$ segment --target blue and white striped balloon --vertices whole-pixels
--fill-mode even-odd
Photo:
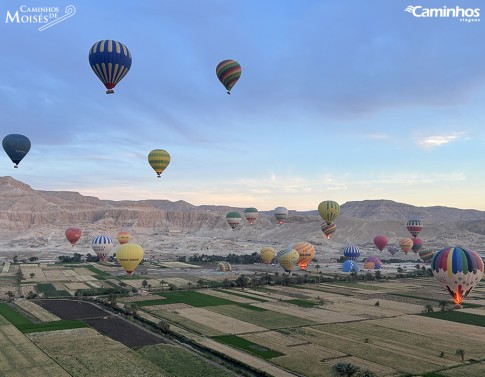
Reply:
[[[97,255],[100,259],[102,261],[104,261],[109,254],[113,248],[113,243],[112,238],[104,235],[100,235],[92,239],[91,245],[93,250]]]

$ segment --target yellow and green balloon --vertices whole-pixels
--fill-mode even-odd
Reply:
[[[165,150],[161,149],[156,149],[151,151],[148,155],[148,161],[150,165],[156,173],[158,178],[160,178],[160,176],[170,163],[170,157],[169,153]]]

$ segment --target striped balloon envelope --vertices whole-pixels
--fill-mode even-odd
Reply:
[[[321,229],[327,239],[330,239],[333,234],[336,230],[336,224],[334,223],[328,224],[325,222],[321,224]]]
[[[92,239],[91,245],[93,250],[97,255],[99,257],[100,261],[104,261],[111,251],[114,245],[112,240],[111,237],[109,237],[104,235],[100,235]]]
[[[360,250],[357,246],[353,245],[349,245],[345,247],[344,246],[343,253],[344,257],[348,260],[355,260],[361,255]]]
[[[127,231],[120,231],[119,233],[118,231],[117,237],[116,237],[119,243],[122,244],[128,243],[131,239],[131,234]]]
[[[286,272],[291,273],[291,272],[297,264],[297,262],[299,258],[299,253],[295,250],[290,248],[286,248],[278,252],[276,257],[280,265]]]
[[[224,60],[219,63],[216,68],[216,74],[219,80],[223,85],[226,89],[229,95],[232,88],[240,78],[242,71],[240,64],[237,61],[228,59],[229,60]]]
[[[158,179],[161,175],[170,163],[171,159],[169,153],[162,149],[156,149],[149,152],[148,157],[148,161],[153,170],[156,172]]]
[[[89,51],[89,63],[92,69],[99,79],[105,85],[107,94],[114,93],[114,87],[127,75],[132,63],[132,57],[130,52],[124,44],[120,42],[112,40],[102,40],[93,44],[93,45]]]
[[[253,207],[249,207],[251,208],[246,208],[244,211],[244,215],[247,221],[252,225],[259,215],[259,213],[257,209]]]
[[[436,252],[433,256],[430,267],[434,275],[442,287],[450,294],[453,299],[455,304],[459,306],[463,300],[478,283],[482,278],[484,270],[484,263],[482,258],[475,252],[459,247],[449,247]]]
[[[241,223],[242,219],[240,214],[238,213],[240,212],[230,212],[226,214],[226,220],[227,222],[233,230]]]
[[[336,218],[340,213],[340,207],[338,203],[334,201],[326,200],[328,201],[322,201],[318,206],[318,211],[320,215],[325,222],[330,225]]]
[[[403,252],[407,255],[407,254],[412,248],[413,244],[413,240],[409,238],[404,238],[399,240],[399,246]]]
[[[423,224],[421,220],[415,219],[411,220],[409,220],[406,225],[407,230],[410,232],[413,237],[415,237],[421,232],[423,228]]]
[[[216,271],[223,272],[228,272],[232,271],[232,266],[226,261],[221,261],[220,263],[219,261],[216,267]]]
[[[299,242],[288,245],[288,249],[293,249],[298,252],[299,256],[297,263],[301,270],[306,270],[307,266],[311,262],[315,255],[315,249],[313,245],[307,242]]]
[[[430,263],[433,256],[435,252],[435,250],[430,248],[423,248],[418,251],[418,253],[419,257],[426,263]]]
[[[281,225],[286,220],[288,213],[288,212],[287,208],[283,207],[276,207],[274,211],[274,217],[279,221],[277,222]]]

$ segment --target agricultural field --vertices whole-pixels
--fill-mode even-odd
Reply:
[[[434,371],[440,376],[485,376],[485,289],[480,286],[466,299],[462,310],[455,310],[449,297],[433,278],[368,281],[342,281],[294,286],[267,285],[262,287],[212,289],[198,283],[200,276],[191,275],[195,270],[164,276],[163,272],[175,266],[167,266],[153,274],[130,277],[111,271],[108,265],[81,266],[39,265],[29,268],[23,267],[22,292],[29,289],[52,299],[17,300],[6,309],[0,306],[0,322],[5,328],[0,337],[19,337],[20,348],[8,348],[13,355],[21,354],[25,345],[25,375],[58,375],[46,371],[59,365],[71,376],[87,376],[93,373],[91,363],[101,363],[96,375],[105,376],[117,375],[174,376],[234,375],[184,348],[166,343],[158,334],[153,337],[130,332],[133,324],[121,316],[75,301],[65,304],[55,298],[59,296],[73,296],[76,290],[98,287],[119,287],[120,282],[125,282],[129,291],[133,286],[138,292],[117,296],[117,309],[134,303],[138,309],[138,316],[156,324],[161,320],[167,321],[172,332],[215,354],[221,354],[273,376],[297,376],[320,377],[331,376],[332,366],[337,363],[350,363],[373,372],[380,377],[420,376]],[[8,289],[20,292],[14,265],[7,272],[0,274]],[[0,375],[14,376],[11,363],[6,375],[0,362]],[[93,348],[106,350],[106,354],[87,354]],[[79,340],[79,353],[70,358],[73,348]],[[38,369],[32,369],[33,360],[42,357]],[[459,349],[465,350],[464,361],[455,353]],[[15,307],[28,318],[11,313]],[[35,348],[45,350],[44,356],[37,356]],[[174,355],[185,355],[183,364]],[[442,312],[442,300],[449,303]],[[143,288],[143,279],[152,287]],[[433,311],[425,314],[423,309],[430,307]],[[168,283],[178,287],[169,291]],[[7,357],[4,351],[0,350],[0,357]],[[86,327],[77,328],[80,322]]]

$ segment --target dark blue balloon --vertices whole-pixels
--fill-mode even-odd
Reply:
[[[113,89],[117,84],[128,72],[132,63],[131,53],[125,45],[117,41],[111,40],[102,40],[94,44],[89,51],[89,62],[92,69],[107,89],[106,94],[114,93]]]
[[[31,147],[31,142],[26,136],[18,134],[10,134],[5,136],[2,142],[2,145],[5,151],[15,165],[14,167],[17,168],[19,163],[25,156],[29,151]]]

